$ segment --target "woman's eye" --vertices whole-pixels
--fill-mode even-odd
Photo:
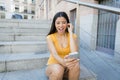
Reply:
[[[65,24],[65,22],[62,23]]]
[[[65,22],[61,22],[64,24],[66,24],[66,21],[63,21]]]
[[[55,23],[58,24],[60,24],[60,22]]]
[[[56,22],[56,24],[66,24],[66,21],[62,21],[64,22]]]

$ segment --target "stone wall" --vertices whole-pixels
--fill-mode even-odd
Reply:
[[[115,45],[115,54],[114,52],[115,56],[114,57],[116,61],[120,63],[120,19],[117,21],[116,32]]]

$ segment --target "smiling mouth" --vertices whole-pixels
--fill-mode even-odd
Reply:
[[[58,28],[59,31],[64,31],[64,28]]]

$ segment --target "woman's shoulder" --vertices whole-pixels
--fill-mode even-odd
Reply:
[[[55,33],[52,33],[54,34],[47,35],[47,39],[49,39],[53,40],[55,37]]]

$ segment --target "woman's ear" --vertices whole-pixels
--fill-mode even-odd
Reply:
[[[67,27],[70,27],[70,23],[69,24],[68,22]]]
[[[70,25],[67,25],[67,27],[70,27]]]

